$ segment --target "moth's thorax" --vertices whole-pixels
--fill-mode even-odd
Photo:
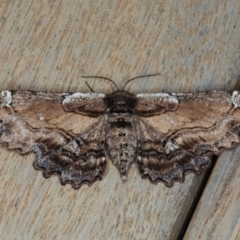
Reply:
[[[106,99],[105,99],[108,111],[108,112],[115,113],[113,112],[120,113],[133,113],[137,100],[135,96],[125,91],[119,91],[115,92],[106,96]]]

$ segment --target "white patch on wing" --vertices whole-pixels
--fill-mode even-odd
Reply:
[[[1,105],[4,107],[10,107],[10,105],[12,102],[12,95],[10,91],[2,91],[1,93],[3,98],[2,99]]]
[[[105,94],[91,93],[81,93],[77,92],[67,96],[65,96],[65,98],[62,103],[63,104],[69,103],[75,100],[82,99],[89,99],[104,98],[105,96]]]
[[[240,106],[240,96],[238,91],[234,91],[232,94],[232,98],[231,99],[233,104],[235,108]]]
[[[168,141],[165,146],[166,153],[169,153],[176,150],[177,148],[178,150],[178,146],[172,143],[171,140],[168,140]]]
[[[136,97],[139,98],[157,98],[168,99],[169,102],[176,104],[180,103],[179,102],[177,98],[167,93],[148,93],[144,94],[137,94]]]

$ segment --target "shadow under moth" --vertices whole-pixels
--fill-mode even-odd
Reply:
[[[127,180],[128,171],[132,164],[136,162],[142,177],[147,178],[153,183],[163,182],[167,187],[171,187],[175,181],[183,182],[185,173],[190,172],[198,173],[210,166],[212,155],[218,155],[225,149],[233,148],[240,140],[240,93],[236,91],[223,91],[180,93],[155,93],[134,95],[124,90],[118,90],[110,94],[91,93],[54,93],[27,91],[2,91],[0,98],[0,144],[4,146],[9,150],[14,150],[23,155],[33,151],[36,155],[34,167],[41,170],[46,178],[54,174],[58,175],[62,184],[70,183],[74,189],[78,189],[84,184],[90,185],[103,177],[106,167],[106,155],[110,158],[118,170],[123,181]]]

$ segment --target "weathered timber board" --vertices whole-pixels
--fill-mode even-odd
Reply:
[[[112,78],[120,87],[131,77],[152,73],[161,73],[158,77],[140,79],[130,84],[127,89],[133,93],[148,92],[167,92],[203,90],[221,90],[232,89],[238,77],[240,67],[239,14],[240,4],[238,0],[224,1],[204,1],[178,2],[173,0],[167,1],[91,1],[75,0],[69,1],[57,0],[59,1],[0,1],[1,23],[0,74],[1,90],[14,89],[61,92],[72,91],[89,91],[80,75],[98,75]],[[137,239],[176,239],[183,229],[183,224],[203,178],[188,174],[184,184],[175,183],[174,187],[168,189],[163,184],[152,185],[147,181],[141,179],[136,167],[131,168],[128,182],[123,184],[116,169],[109,162],[105,178],[91,187],[84,186],[76,192],[69,186],[61,186],[57,177],[46,179],[32,167],[33,155],[23,157],[7,151],[1,147],[0,175],[1,179],[0,197],[0,232],[3,239]],[[87,81],[95,92],[110,93],[114,87],[108,82],[95,79]],[[232,173],[227,170],[230,158],[223,163],[226,175]],[[218,189],[224,189],[224,182],[218,178]],[[197,233],[198,225],[192,224],[190,230]],[[214,173],[217,177],[222,170],[214,167]],[[228,219],[235,218],[233,212],[228,213]]]
[[[187,231],[184,239],[227,239],[234,240],[240,238],[240,192],[239,188],[240,166],[240,148],[239,148],[223,153],[219,158],[215,166],[208,183],[204,191]]]

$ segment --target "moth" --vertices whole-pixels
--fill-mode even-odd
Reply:
[[[74,189],[78,189],[84,184],[92,185],[96,180],[102,179],[106,169],[106,157],[108,156],[119,171],[122,180],[126,182],[129,169],[133,163],[137,164],[142,177],[147,178],[153,183],[163,182],[167,187],[171,187],[175,181],[183,182],[185,174],[189,172],[198,173],[210,166],[212,155],[218,155],[225,149],[230,149],[240,142],[240,95],[238,91],[223,91],[180,93],[146,93],[134,95],[123,89],[118,89],[110,94],[105,94],[92,92],[88,93],[56,93],[25,91],[2,91],[0,99],[0,144],[10,150],[14,150],[23,155],[32,152],[36,154],[34,165],[35,169],[42,170],[43,176],[47,178],[54,174],[58,175],[62,184],[70,183]]]

